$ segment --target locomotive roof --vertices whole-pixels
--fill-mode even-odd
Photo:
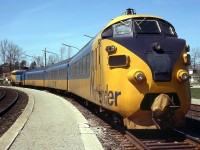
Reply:
[[[116,23],[122,20],[124,20],[134,18],[155,18],[162,19],[160,17],[151,15],[138,15],[135,14],[131,15],[124,15],[117,17],[113,19],[108,23],[104,29],[111,25]]]

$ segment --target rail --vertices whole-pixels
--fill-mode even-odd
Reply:
[[[10,108],[12,108],[17,101],[19,97],[19,96],[18,92],[11,90],[5,90],[6,96],[3,96],[5,97],[1,100],[0,107],[0,116],[3,116],[6,112],[10,110]]]
[[[5,90],[1,89],[0,92],[1,93],[0,96],[0,100],[2,100],[6,95],[6,94]]]
[[[149,148],[138,139],[132,134],[130,132],[126,131],[125,134],[125,136],[129,141],[130,142],[134,145],[140,150],[145,150],[143,149],[147,150],[151,150]]]

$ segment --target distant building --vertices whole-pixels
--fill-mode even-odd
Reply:
[[[189,73],[191,76],[194,72],[194,69],[193,68],[189,68]]]
[[[12,74],[8,73],[3,73],[3,78],[2,76],[3,80],[6,80],[11,77],[9,76]]]
[[[200,84],[200,75],[195,72],[197,71],[192,68],[189,68],[190,82],[192,84]]]

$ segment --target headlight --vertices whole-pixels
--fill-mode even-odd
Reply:
[[[113,46],[108,46],[107,45],[106,50],[108,53],[112,53],[116,52],[117,48],[118,47],[116,47],[112,45]]]
[[[128,80],[132,82],[140,83],[146,79],[146,78],[143,72],[138,70],[131,70],[128,74]]]
[[[179,70],[177,73],[177,79],[181,82],[185,81],[189,79],[189,75],[187,71],[183,70]]]
[[[160,43],[153,43],[152,46],[154,50],[158,51],[162,50],[162,47]]]
[[[187,80],[189,77],[187,73],[182,73],[181,76],[182,81],[183,80]]]
[[[135,79],[140,82],[144,80],[145,79],[145,75],[141,72],[136,72],[135,75]]]

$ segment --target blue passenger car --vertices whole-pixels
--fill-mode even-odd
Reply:
[[[68,79],[67,81],[68,77],[67,73],[68,71],[68,61],[70,60],[65,60],[60,62],[56,64],[55,64],[52,66],[46,68],[45,73],[45,87],[53,89],[62,90],[67,91],[68,87]]]
[[[44,77],[45,73],[44,75],[45,72],[43,68],[41,69],[36,69],[28,71],[24,74],[24,84],[27,86],[33,86],[40,87],[44,87],[45,83]]]

